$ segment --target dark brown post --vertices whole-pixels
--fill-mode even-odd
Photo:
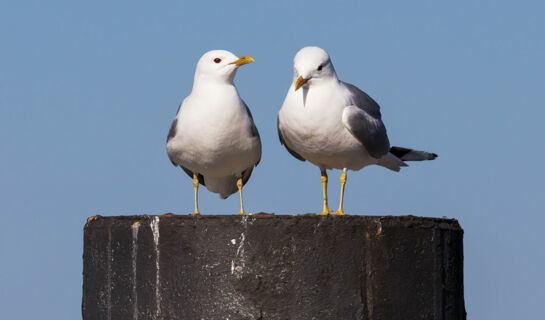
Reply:
[[[169,216],[96,217],[87,223],[84,230],[83,315],[84,320],[151,319],[184,319],[188,320],[211,319],[288,319],[292,320],[363,319],[466,319],[463,289],[463,232],[456,220],[412,217],[330,216],[287,216],[262,215],[245,217],[224,215],[212,216]]]

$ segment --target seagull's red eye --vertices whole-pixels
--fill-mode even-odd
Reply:
[[[220,63],[222,60],[219,58],[215,58],[214,61],[216,64]]]

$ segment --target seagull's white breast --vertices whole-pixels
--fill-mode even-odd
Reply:
[[[342,124],[342,115],[345,107],[352,104],[349,94],[336,80],[319,86],[303,87],[296,91],[291,87],[279,113],[279,124],[288,147],[296,152],[312,163],[322,168],[329,169],[335,168],[339,169],[346,168],[359,171],[363,166],[377,162],[374,158],[370,157],[364,147]]]
[[[236,175],[256,164],[261,154],[261,146],[258,138],[252,136],[251,131],[252,120],[246,111],[244,103],[239,97],[235,86],[219,86],[211,89],[209,94],[192,94],[185,99],[177,116],[177,129],[176,134],[167,144],[167,150],[176,155],[177,162],[192,171],[211,177],[221,177],[229,175]]]

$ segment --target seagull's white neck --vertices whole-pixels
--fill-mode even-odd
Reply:
[[[196,73],[194,80],[192,92],[197,93],[202,93],[206,94],[206,92],[211,92],[208,90],[212,87],[220,88],[223,87],[227,89],[231,87],[236,89],[233,82],[235,73],[232,73],[231,75],[223,77],[224,76],[197,75]]]
[[[232,81],[221,81],[203,78],[199,79],[196,78],[194,82],[192,91],[190,95],[195,95],[205,97],[212,100],[219,99],[227,99],[231,97],[238,97],[238,91]],[[213,94],[210,93],[213,92]]]
[[[231,84],[232,86],[237,69],[228,69],[212,73],[197,69],[194,76],[194,87],[197,83],[204,82],[210,82],[208,83],[217,82]]]

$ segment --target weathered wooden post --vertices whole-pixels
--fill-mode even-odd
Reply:
[[[86,224],[84,232],[83,315],[84,320],[153,319],[230,319],[263,319],[319,320],[334,319],[465,319],[463,287],[463,232],[456,220],[404,216],[400,217],[263,215],[245,217],[224,215],[210,216],[160,216],[95,217]]]

